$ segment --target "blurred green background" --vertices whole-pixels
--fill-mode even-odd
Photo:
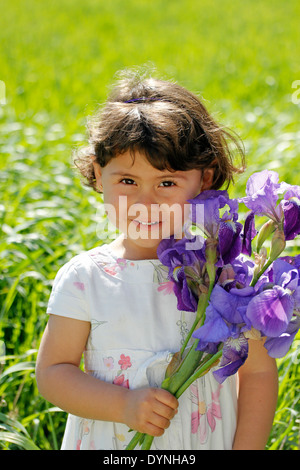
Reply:
[[[0,166],[0,222],[0,400],[0,447],[55,449],[60,447],[66,416],[39,397],[34,378],[34,363],[41,335],[47,320],[45,311],[53,279],[59,267],[74,255],[97,244],[97,208],[101,202],[97,194],[83,187],[71,164],[71,151],[86,143],[86,120],[105,99],[117,72],[123,68],[153,64],[160,78],[171,79],[202,96],[207,107],[217,120],[235,130],[244,141],[248,164],[247,170],[230,190],[231,195],[243,195],[247,178],[252,172],[267,168],[278,171],[282,180],[292,184],[299,184],[300,104],[300,89],[299,32],[300,4],[297,0],[280,1],[276,0],[187,0],[183,1],[141,0],[87,0],[83,2],[67,0],[9,0],[0,0],[0,140],[1,149]],[[295,449],[299,447],[299,375],[296,342],[289,355],[277,362],[280,373],[280,395],[273,429],[268,449]],[[289,249],[300,252],[294,241]]]

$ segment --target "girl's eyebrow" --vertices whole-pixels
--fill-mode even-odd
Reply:
[[[178,174],[174,174],[170,173],[172,174],[163,174],[155,178],[155,179],[170,178],[175,178],[184,179],[188,178],[184,175]],[[114,171],[116,172],[112,172],[111,175],[116,176],[114,175],[121,176],[131,178],[139,179],[139,176],[130,174],[131,173],[126,172]]]
[[[121,176],[127,176],[134,177],[134,175],[129,174],[131,173],[126,172],[114,171],[116,172],[112,172],[111,175],[116,176],[114,175]]]

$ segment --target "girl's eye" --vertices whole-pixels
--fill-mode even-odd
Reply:
[[[160,184],[164,187],[168,187],[175,186],[175,183],[172,181],[164,181]]]
[[[135,183],[134,180],[133,180],[129,178],[123,178],[121,181],[121,183],[123,183],[127,185],[131,185]]]

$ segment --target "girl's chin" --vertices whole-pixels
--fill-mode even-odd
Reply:
[[[160,240],[149,240],[141,239],[133,240],[125,236],[122,243],[123,249],[123,253],[122,257],[129,259],[156,259],[158,258],[157,254],[157,250]]]
[[[125,237],[129,243],[132,245],[138,246],[146,248],[147,247],[151,248],[156,247],[158,247],[159,243],[161,242],[162,238],[156,239],[150,239],[152,238],[147,239],[141,238],[133,239],[129,237]]]

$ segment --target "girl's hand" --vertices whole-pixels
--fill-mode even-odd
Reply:
[[[172,394],[165,390],[154,388],[145,388],[147,389],[133,390],[129,390],[126,399],[124,411],[124,421],[131,429],[157,437],[162,435],[166,429],[170,426],[170,421],[177,412],[178,405],[178,401]]]

